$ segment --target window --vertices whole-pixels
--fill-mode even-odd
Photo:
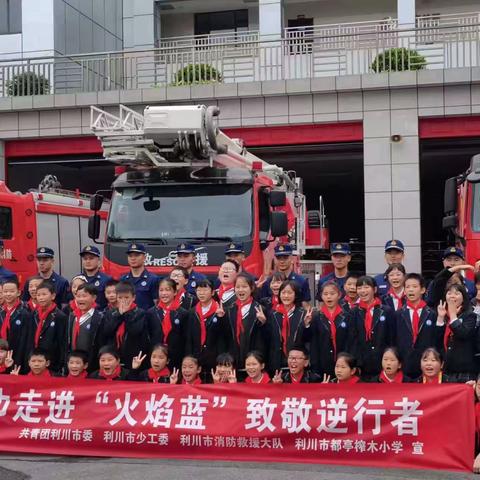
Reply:
[[[195,35],[204,35],[214,33],[234,33],[248,30],[248,10],[243,10],[226,11],[207,13],[201,13],[195,14]]]
[[[311,53],[312,49],[313,37],[314,30],[313,29],[313,18],[306,18],[300,14],[296,19],[288,19],[288,33],[290,52],[292,54],[307,53]]]
[[[0,207],[0,239],[12,239],[12,209],[8,207]]]
[[[10,34],[21,33],[22,29],[21,0],[0,0],[0,34]]]

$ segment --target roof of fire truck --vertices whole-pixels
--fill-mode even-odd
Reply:
[[[127,166],[138,172],[138,181],[157,178],[173,178],[203,171],[203,175],[198,175],[194,178],[201,181],[201,177],[209,177],[212,182],[215,177],[244,179],[251,178],[254,173],[259,172],[271,179],[275,186],[284,188],[288,191],[294,191],[298,189],[294,173],[285,171],[280,167],[269,164],[247,151],[241,140],[230,138],[218,129],[219,108],[213,106],[207,107],[203,105],[179,106],[146,106],[143,115],[120,104],[117,116],[91,105],[91,129],[101,141],[105,158],[118,165]],[[128,175],[122,175],[121,181],[135,181],[135,172]]]

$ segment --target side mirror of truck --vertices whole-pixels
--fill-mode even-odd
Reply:
[[[271,191],[270,192],[270,206],[273,207],[281,207],[286,205],[286,192],[284,191],[277,190],[273,190]]]
[[[444,213],[446,216],[451,215],[456,212],[457,208],[457,177],[453,177],[446,180],[445,184],[444,197]]]
[[[100,210],[103,204],[104,199],[103,195],[98,194],[94,194],[90,199],[90,209],[95,212]]]
[[[284,212],[273,211],[275,212],[271,212],[270,229],[272,237],[279,237],[287,235],[288,231],[288,225],[287,214]]]
[[[100,216],[97,214],[93,214],[95,215],[90,216],[88,222],[88,235],[93,241],[97,240],[100,235]]]

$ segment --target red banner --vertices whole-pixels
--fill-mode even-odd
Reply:
[[[464,385],[360,384],[345,387],[333,384],[259,385],[218,385],[192,386],[86,380],[73,384],[63,379],[40,380],[2,375],[0,382],[0,450],[6,452],[21,452],[68,455],[215,459],[324,463],[358,466],[437,469],[471,471],[474,451],[474,410],[472,388]]]

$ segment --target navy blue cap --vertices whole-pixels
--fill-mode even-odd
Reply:
[[[330,248],[330,252],[333,256],[333,254],[337,254],[350,255],[351,253],[351,249],[349,244],[347,243],[333,243]]]
[[[293,249],[291,245],[289,244],[280,244],[276,246],[274,250],[275,254],[276,257],[283,256],[289,256],[293,254]]]
[[[140,243],[131,243],[128,247],[126,254],[127,253],[141,253],[145,254],[146,253],[146,249],[144,245]]]
[[[453,247],[448,247],[448,248],[444,250],[442,258],[443,259],[447,258],[447,257],[452,255],[460,257],[462,259],[464,259],[464,253],[460,248],[452,246]]]
[[[399,240],[394,239],[387,241],[385,245],[385,252],[387,252],[389,250],[394,249],[404,252],[404,243]]]
[[[90,254],[99,257],[101,256],[99,249],[97,247],[89,245],[86,245],[80,252],[80,256],[82,256],[84,254]]]
[[[54,258],[54,250],[48,247],[39,247],[41,248],[37,248],[36,255],[37,258]]]
[[[178,245],[175,252],[176,254],[185,253],[189,254],[191,253],[195,253],[195,247],[193,244],[189,243],[182,243]]]
[[[238,243],[232,242],[225,247],[225,254],[236,253],[244,253],[244,248],[243,243]]]

